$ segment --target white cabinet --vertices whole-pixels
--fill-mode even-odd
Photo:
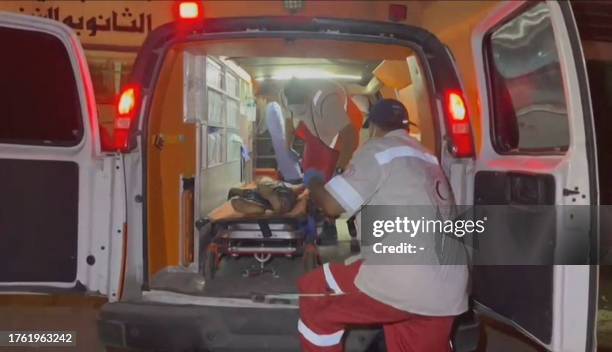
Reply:
[[[193,52],[185,52],[183,60],[183,120],[188,123],[194,123],[200,125],[200,168],[205,169],[241,160],[243,141],[240,135],[241,126],[247,121],[251,124],[254,120],[254,102],[251,84],[245,72],[240,72],[241,68],[220,59]]]

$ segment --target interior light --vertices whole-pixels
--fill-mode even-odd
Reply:
[[[303,9],[304,7],[304,0],[285,0],[283,1],[285,9],[287,9],[289,12],[294,13]]]
[[[340,74],[319,69],[307,68],[293,68],[291,69],[279,70],[272,73],[272,75],[264,77],[258,77],[254,79],[258,81],[263,81],[268,79],[273,80],[289,80],[294,78],[297,79],[331,79],[353,81],[358,81],[362,79],[362,75]]]

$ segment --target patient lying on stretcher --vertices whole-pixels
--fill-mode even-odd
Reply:
[[[236,211],[246,215],[260,215],[269,212],[276,214],[282,214],[289,213],[297,204],[298,198],[305,188],[301,186],[290,187],[280,182],[267,178],[263,178],[257,181],[254,188],[234,188],[230,190],[228,195],[232,208]]]

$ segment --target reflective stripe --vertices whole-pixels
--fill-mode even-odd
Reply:
[[[320,90],[314,95],[313,100],[313,104],[316,108],[317,104],[317,103],[323,92],[321,91],[323,90]]]
[[[326,282],[329,288],[337,294],[343,294],[343,292],[340,288],[335,279],[332,273],[328,262],[323,265],[323,270]]]
[[[364,203],[364,201],[360,194],[344,179],[341,175],[337,175],[330,180],[325,186],[325,187],[340,204],[346,212],[351,214],[357,211]]]
[[[414,148],[407,146],[402,146],[398,147],[393,147],[381,152],[375,154],[375,157],[380,166],[389,163],[394,159],[400,157],[414,157],[433,164],[438,165],[438,161],[436,157],[430,154],[428,154]]]
[[[300,320],[298,322],[298,330],[303,337],[312,344],[316,346],[323,347],[327,347],[336,345],[340,343],[345,330],[340,330],[334,333],[330,334],[318,334],[314,332]]]

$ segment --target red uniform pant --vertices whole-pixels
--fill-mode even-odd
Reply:
[[[383,325],[388,352],[449,352],[449,337],[454,317],[431,317],[415,315],[395,308],[378,301],[361,292],[353,283],[362,262],[359,261],[348,266],[339,264],[327,264],[309,273],[300,279],[298,286],[301,294],[307,294],[300,298],[300,319],[298,326],[302,347],[306,351],[343,351],[343,339],[345,328],[355,325]],[[334,293],[335,295],[315,296],[315,294]]]

